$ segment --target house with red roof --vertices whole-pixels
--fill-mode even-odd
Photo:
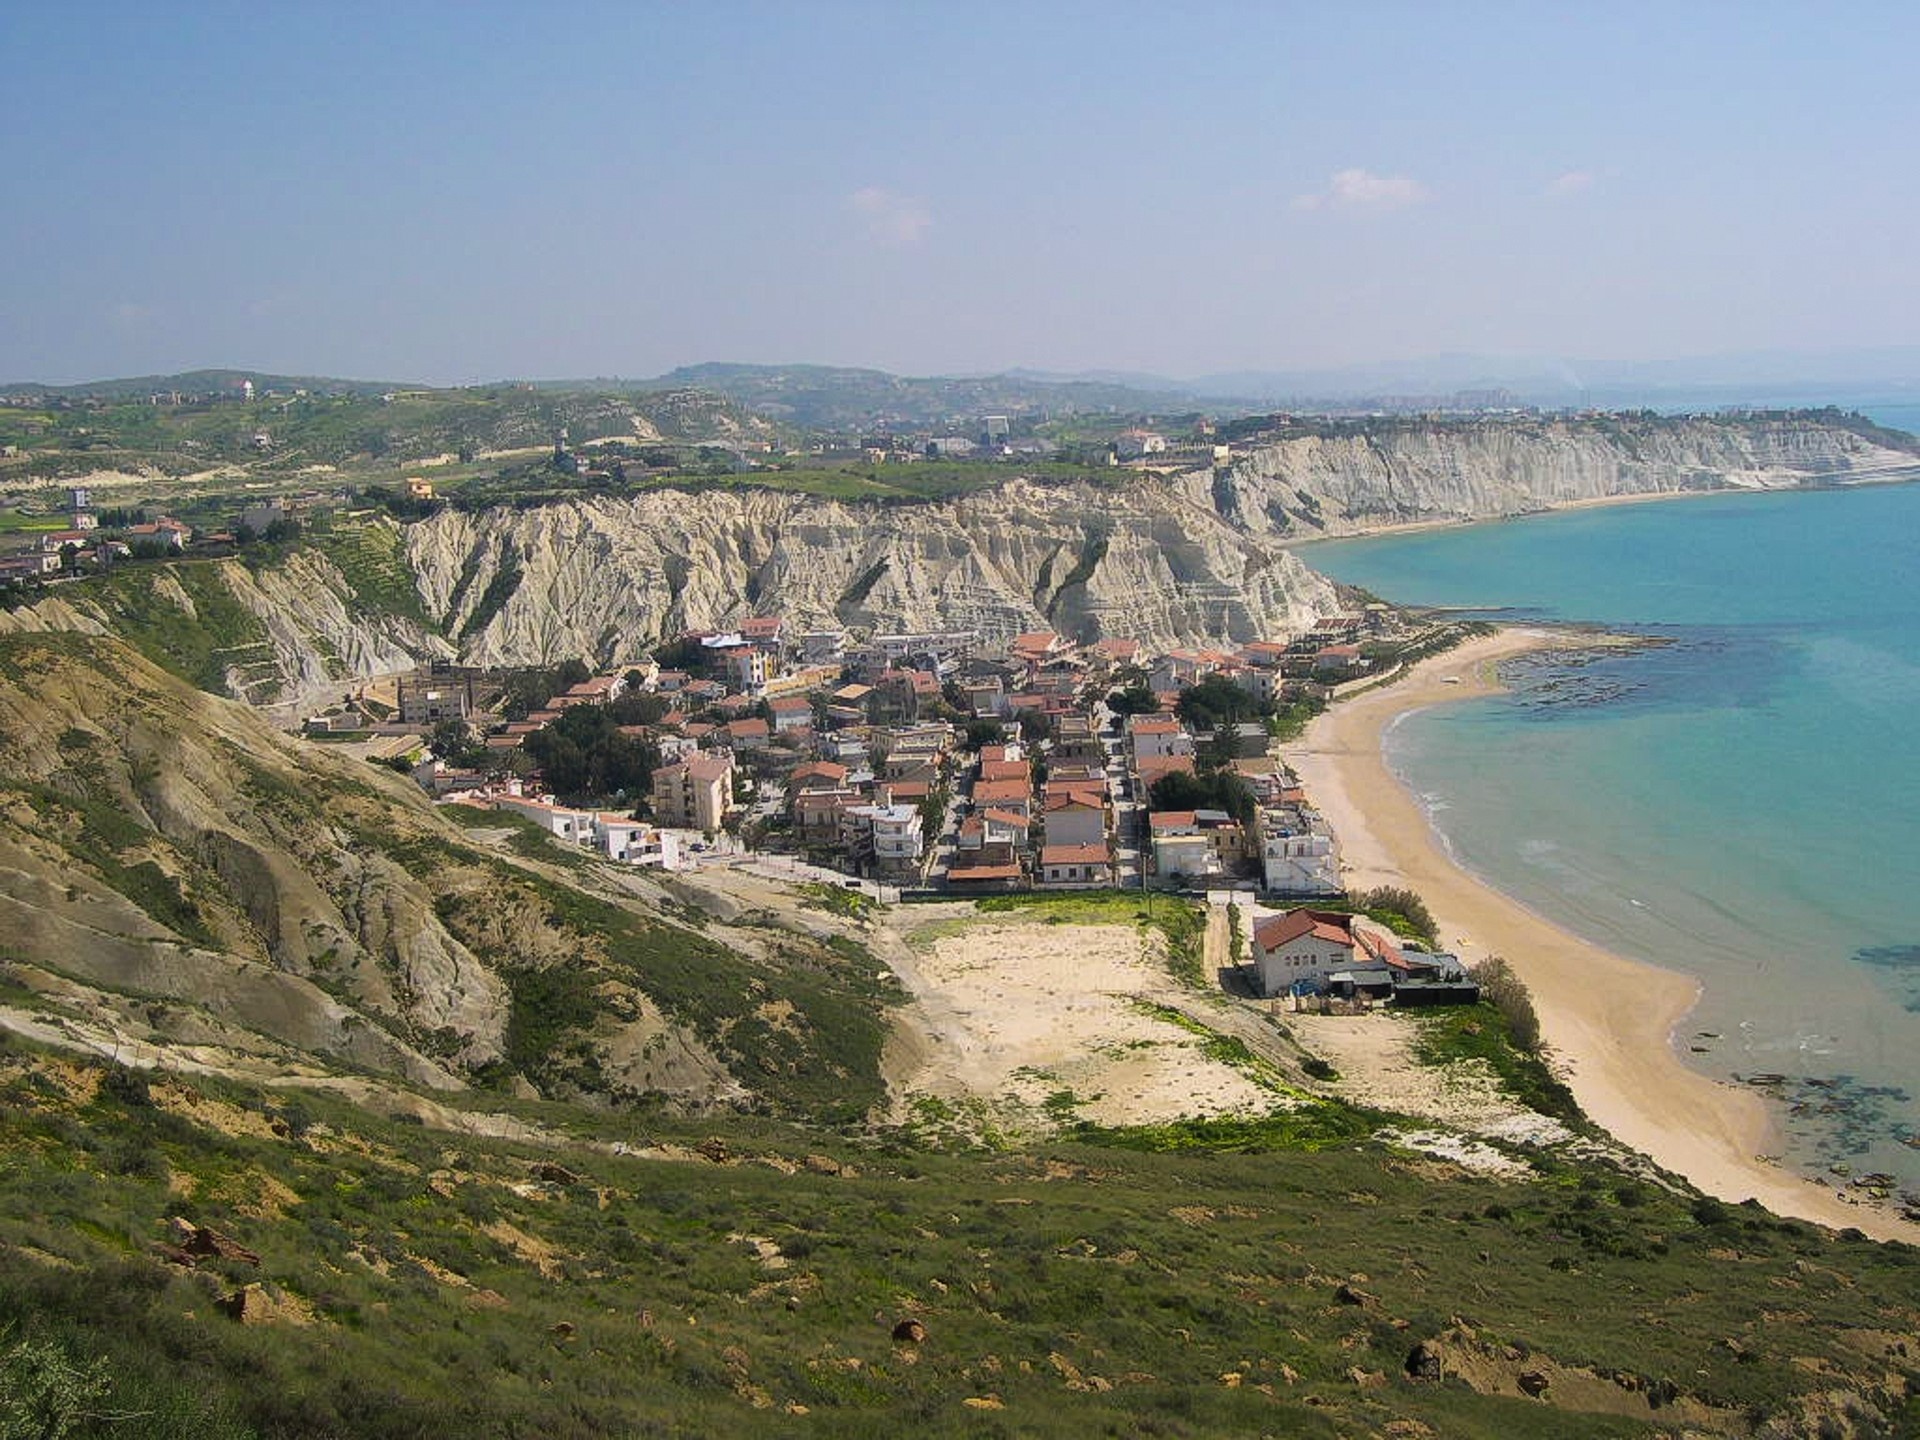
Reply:
[[[773,728],[776,733],[787,733],[811,728],[814,722],[814,714],[811,700],[802,695],[776,697],[768,702],[772,717]]]
[[[1191,756],[1194,752],[1193,738],[1175,717],[1161,715],[1130,715],[1125,723],[1130,752],[1137,761],[1178,756]]]
[[[848,767],[829,761],[815,760],[798,765],[789,775],[789,789],[795,793],[810,790],[829,790],[839,788],[846,784],[849,772]]]
[[[1043,803],[1042,812],[1048,846],[1105,844],[1108,833],[1108,811],[1103,801],[1090,798],[1085,792],[1069,791],[1062,793],[1050,793]]]
[[[1302,907],[1263,920],[1254,926],[1251,960],[1256,988],[1262,996],[1319,991],[1336,975],[1379,975],[1386,984],[1436,972],[1437,965],[1421,952],[1405,953],[1392,933],[1364,917]]]
[[[1035,877],[1036,886],[1040,888],[1079,888],[1109,886],[1114,882],[1111,849],[1104,843],[1092,844],[1049,844],[1042,847]]]
[[[993,807],[1024,815],[1031,814],[1032,801],[1030,780],[1024,778],[977,782],[973,788],[972,799],[975,805],[983,809]]]
[[[755,717],[732,720],[726,723],[725,730],[730,744],[735,748],[744,749],[764,748],[770,740],[771,728],[766,720]]]
[[[759,649],[774,650],[780,647],[783,637],[784,617],[777,615],[750,618],[743,622],[738,631],[742,638]]]

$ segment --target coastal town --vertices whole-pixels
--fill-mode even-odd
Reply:
[[[1237,647],[1148,653],[1132,639],[1082,644],[1056,632],[1023,633],[991,644],[973,631],[852,637],[839,630],[793,630],[779,614],[750,617],[728,631],[680,635],[644,663],[594,675],[578,664],[552,672],[554,692],[529,701],[528,677],[441,663],[364,685],[303,725],[309,735],[404,770],[443,802],[494,810],[621,864],[679,871],[715,866],[770,866],[889,901],[1074,890],[1230,892],[1253,919],[1238,978],[1251,995],[1403,998],[1404,1004],[1473,998],[1459,963],[1347,913],[1338,838],[1282,757],[1275,733],[1397,666],[1393,658],[1430,639],[1378,604],[1325,620],[1306,633]],[[582,745],[638,761],[597,786],[578,762]]]

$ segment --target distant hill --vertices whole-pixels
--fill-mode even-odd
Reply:
[[[363,459],[400,463],[459,453],[523,449],[550,445],[563,430],[574,444],[612,437],[636,437],[643,442],[732,445],[770,441],[776,428],[720,395],[681,388],[618,393],[542,390],[523,385],[433,389],[360,388],[296,392],[292,386],[268,388],[257,379],[255,400],[239,400],[237,382],[192,389],[177,375],[183,403],[152,405],[148,395],[172,392],[134,380],[43,394],[47,403],[0,405],[0,443],[19,446],[44,473],[61,474],[100,468],[147,466],[184,474],[221,464],[279,465],[340,464]],[[198,372],[206,380],[242,375],[237,372]],[[15,394],[34,397],[43,392],[16,389]]]
[[[691,386],[728,396],[770,419],[812,429],[882,428],[888,425],[933,426],[948,422],[975,426],[982,415],[996,413],[1025,417],[1107,412],[1127,414],[1194,410],[1198,405],[1192,395],[1176,389],[1153,390],[1097,379],[1040,380],[1013,373],[980,377],[901,377],[877,370],[804,365],[781,366],[710,363],[679,368],[648,383],[655,386]]]
[[[289,394],[300,390],[323,395],[378,395],[398,389],[422,388],[398,382],[343,379],[338,377],[290,376],[243,369],[202,369],[192,371],[55,385],[38,382],[16,382],[0,386],[0,396],[48,396],[110,400],[145,399],[156,394],[207,395],[238,392],[247,380],[253,383],[257,393],[274,392]]]

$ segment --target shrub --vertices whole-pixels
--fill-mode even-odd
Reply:
[[[1404,937],[1418,940],[1430,946],[1438,945],[1438,927],[1431,913],[1421,897],[1410,889],[1399,887],[1381,887],[1355,895],[1352,902],[1364,913]]]
[[[95,1415],[96,1404],[108,1394],[110,1387],[103,1360],[78,1363],[53,1341],[29,1336],[0,1347],[0,1440],[58,1440]],[[9,1333],[0,1330],[0,1342],[6,1341]]]
[[[1490,956],[1474,968],[1474,976],[1480,986],[1482,998],[1494,1006],[1506,1020],[1513,1043],[1527,1054],[1539,1055],[1541,1043],[1540,1025],[1527,987],[1502,956]]]

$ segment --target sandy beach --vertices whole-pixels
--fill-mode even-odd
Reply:
[[[1430,706],[1498,691],[1496,664],[1506,656],[1568,644],[1566,636],[1543,630],[1507,629],[1421,663],[1395,682],[1333,705],[1286,754],[1339,838],[1349,886],[1406,885],[1422,895],[1439,923],[1443,941],[1470,964],[1493,953],[1505,957],[1531,988],[1547,1045],[1587,1114],[1621,1141],[1714,1196],[1733,1202],[1753,1198],[1775,1212],[1885,1238],[1920,1242],[1920,1227],[1870,1204],[1849,1202],[1838,1193],[1758,1158],[1778,1145],[1770,1115],[1760,1096],[1697,1073],[1683,1064],[1672,1041],[1676,1029],[1697,1001],[1697,981],[1593,946],[1484,884],[1449,858],[1416,801],[1384,763],[1381,737],[1397,717]]]

